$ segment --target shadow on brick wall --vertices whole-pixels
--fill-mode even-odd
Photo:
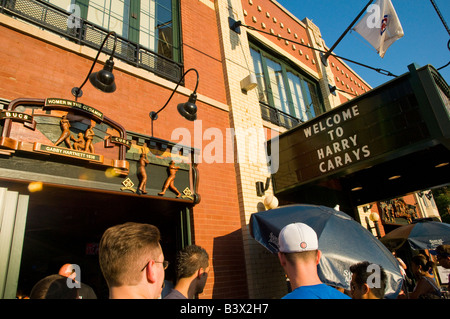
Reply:
[[[241,229],[237,230],[224,236],[214,238],[212,262],[214,269],[214,284],[212,296],[213,299],[248,299],[248,294],[246,270],[242,233]]]

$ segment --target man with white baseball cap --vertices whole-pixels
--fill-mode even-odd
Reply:
[[[321,256],[321,252],[318,248],[318,240],[316,232],[309,226],[303,223],[293,223],[284,227],[281,231],[278,238],[279,244],[279,249],[278,256],[281,264],[290,280],[292,291],[283,297],[283,299],[351,299],[350,297],[342,293],[336,289],[322,283],[318,275],[317,268]]]

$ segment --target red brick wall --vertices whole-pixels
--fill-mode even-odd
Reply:
[[[201,162],[199,166],[200,179],[199,190],[201,201],[193,210],[193,235],[195,243],[204,247],[210,255],[211,271],[202,298],[244,298],[248,296],[246,284],[245,263],[242,240],[236,177],[234,163],[207,163]],[[71,91],[72,87],[81,85],[93,61],[54,45],[15,31],[4,26],[0,26],[0,62],[0,98],[15,99],[20,97],[39,98],[55,97],[74,100]],[[226,105],[226,94],[215,11],[199,1],[181,1],[181,11],[184,69],[194,68],[198,70],[200,77],[198,93]],[[113,120],[119,123],[127,130],[149,135],[151,131],[149,113],[162,107],[172,91],[128,73],[115,69],[114,73],[116,81],[117,89],[114,93],[107,94],[97,90],[88,82],[83,88],[84,95],[78,100],[97,109]],[[176,104],[187,101],[187,96],[175,94],[171,102],[154,123],[154,137],[175,141],[171,137],[173,130],[180,127],[187,128],[191,133],[191,146],[194,146],[194,124],[181,117],[176,110]],[[202,121],[202,133],[208,128],[218,128],[225,138],[226,128],[230,127],[228,112],[198,101],[198,120]],[[186,75],[186,87],[193,90],[196,77],[194,71]],[[203,148],[212,141],[204,140]],[[101,69],[101,65],[97,65],[94,71]]]
[[[192,0],[188,1],[181,1],[181,15],[183,43],[183,56],[186,69],[193,67],[197,69],[200,74],[200,82],[199,87],[204,94],[222,103],[226,103],[226,95],[222,65],[222,59],[220,47],[218,29],[215,10],[212,9],[198,0]],[[193,76],[190,81],[188,78],[186,84],[195,84]]]
[[[328,62],[330,64],[331,68],[337,88],[345,91],[351,94],[356,94],[360,95],[371,89],[352,71],[336,58],[330,55]],[[349,86],[347,89],[347,85]]]
[[[313,51],[307,47],[298,44],[294,44],[292,41],[300,43],[303,38],[305,46],[309,43],[309,40],[305,28],[285,12],[273,3],[269,1],[254,1],[253,4],[249,4],[249,1],[242,1],[243,10],[246,10],[248,15],[245,18],[245,24],[266,32],[272,32],[269,30],[273,29],[275,36],[263,34],[264,36],[285,51],[298,59],[306,65],[315,71],[317,71],[317,67],[312,63],[313,59]],[[278,33],[282,37],[288,39],[288,43],[275,37]],[[267,27],[264,30],[262,23]],[[301,55],[299,51],[300,49],[303,54]],[[305,58],[308,54],[309,59]],[[256,22],[252,19],[255,18]]]
[[[272,2],[268,1],[254,1],[251,5],[249,1],[242,1],[243,8],[247,13],[244,23],[257,29],[270,33],[272,28],[274,36],[260,33],[274,43],[281,49],[295,57],[313,70],[317,72],[317,62],[313,65],[313,51],[307,47],[295,43],[295,42],[307,45],[311,43],[304,26]],[[351,94],[361,94],[370,89],[356,74],[336,58],[331,56],[328,60],[331,65],[337,88],[345,91]],[[288,41],[277,39],[277,35],[287,39]],[[303,54],[300,54],[300,49]],[[343,102],[348,100],[346,98]]]
[[[237,191],[237,184],[234,163],[207,163],[203,160],[199,165],[200,177],[199,193],[202,197],[200,204],[194,208],[194,229],[195,243],[205,248],[210,255],[210,264],[212,268],[204,292],[199,298],[248,298],[244,256]],[[199,71],[200,77],[199,92],[223,103],[227,104],[222,62],[222,58],[215,10],[211,9],[199,0],[181,1],[181,14],[183,41],[183,50],[184,64],[186,69],[193,67]],[[198,111],[198,119],[202,120],[202,129],[217,128],[221,131],[223,138],[223,162],[226,162],[226,128],[230,127],[228,112],[224,112],[211,107],[200,107]],[[214,141],[204,140],[202,144],[203,148]]]

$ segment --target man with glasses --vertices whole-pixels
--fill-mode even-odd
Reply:
[[[99,261],[101,270],[109,288],[109,297],[112,299],[156,299],[160,297],[163,286],[165,271],[169,263],[164,260],[164,255],[160,243],[160,232],[158,228],[149,224],[133,223],[129,222],[124,224],[118,225],[111,227],[104,232],[99,245]]]
[[[193,299],[197,295],[203,292],[204,286],[205,286],[209,271],[209,256],[205,249],[196,245],[191,245],[186,247],[178,253],[176,265],[177,278],[177,282],[174,288],[164,299]]]

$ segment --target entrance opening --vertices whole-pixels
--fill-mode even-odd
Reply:
[[[18,287],[18,292],[29,296],[32,288],[39,280],[51,274],[58,273],[61,266],[67,263],[80,265],[82,282],[91,286],[99,299],[108,298],[108,288],[101,272],[98,261],[98,244],[104,231],[111,226],[128,222],[148,223],[157,226],[161,233],[161,244],[165,258],[172,264],[166,271],[166,280],[174,283],[175,275],[173,267],[177,251],[181,249],[186,242],[187,235],[185,231],[187,208],[185,204],[172,201],[137,196],[130,194],[117,194],[44,186],[43,190],[30,195]],[[23,186],[9,185],[9,189],[21,188],[20,193],[27,193]]]

